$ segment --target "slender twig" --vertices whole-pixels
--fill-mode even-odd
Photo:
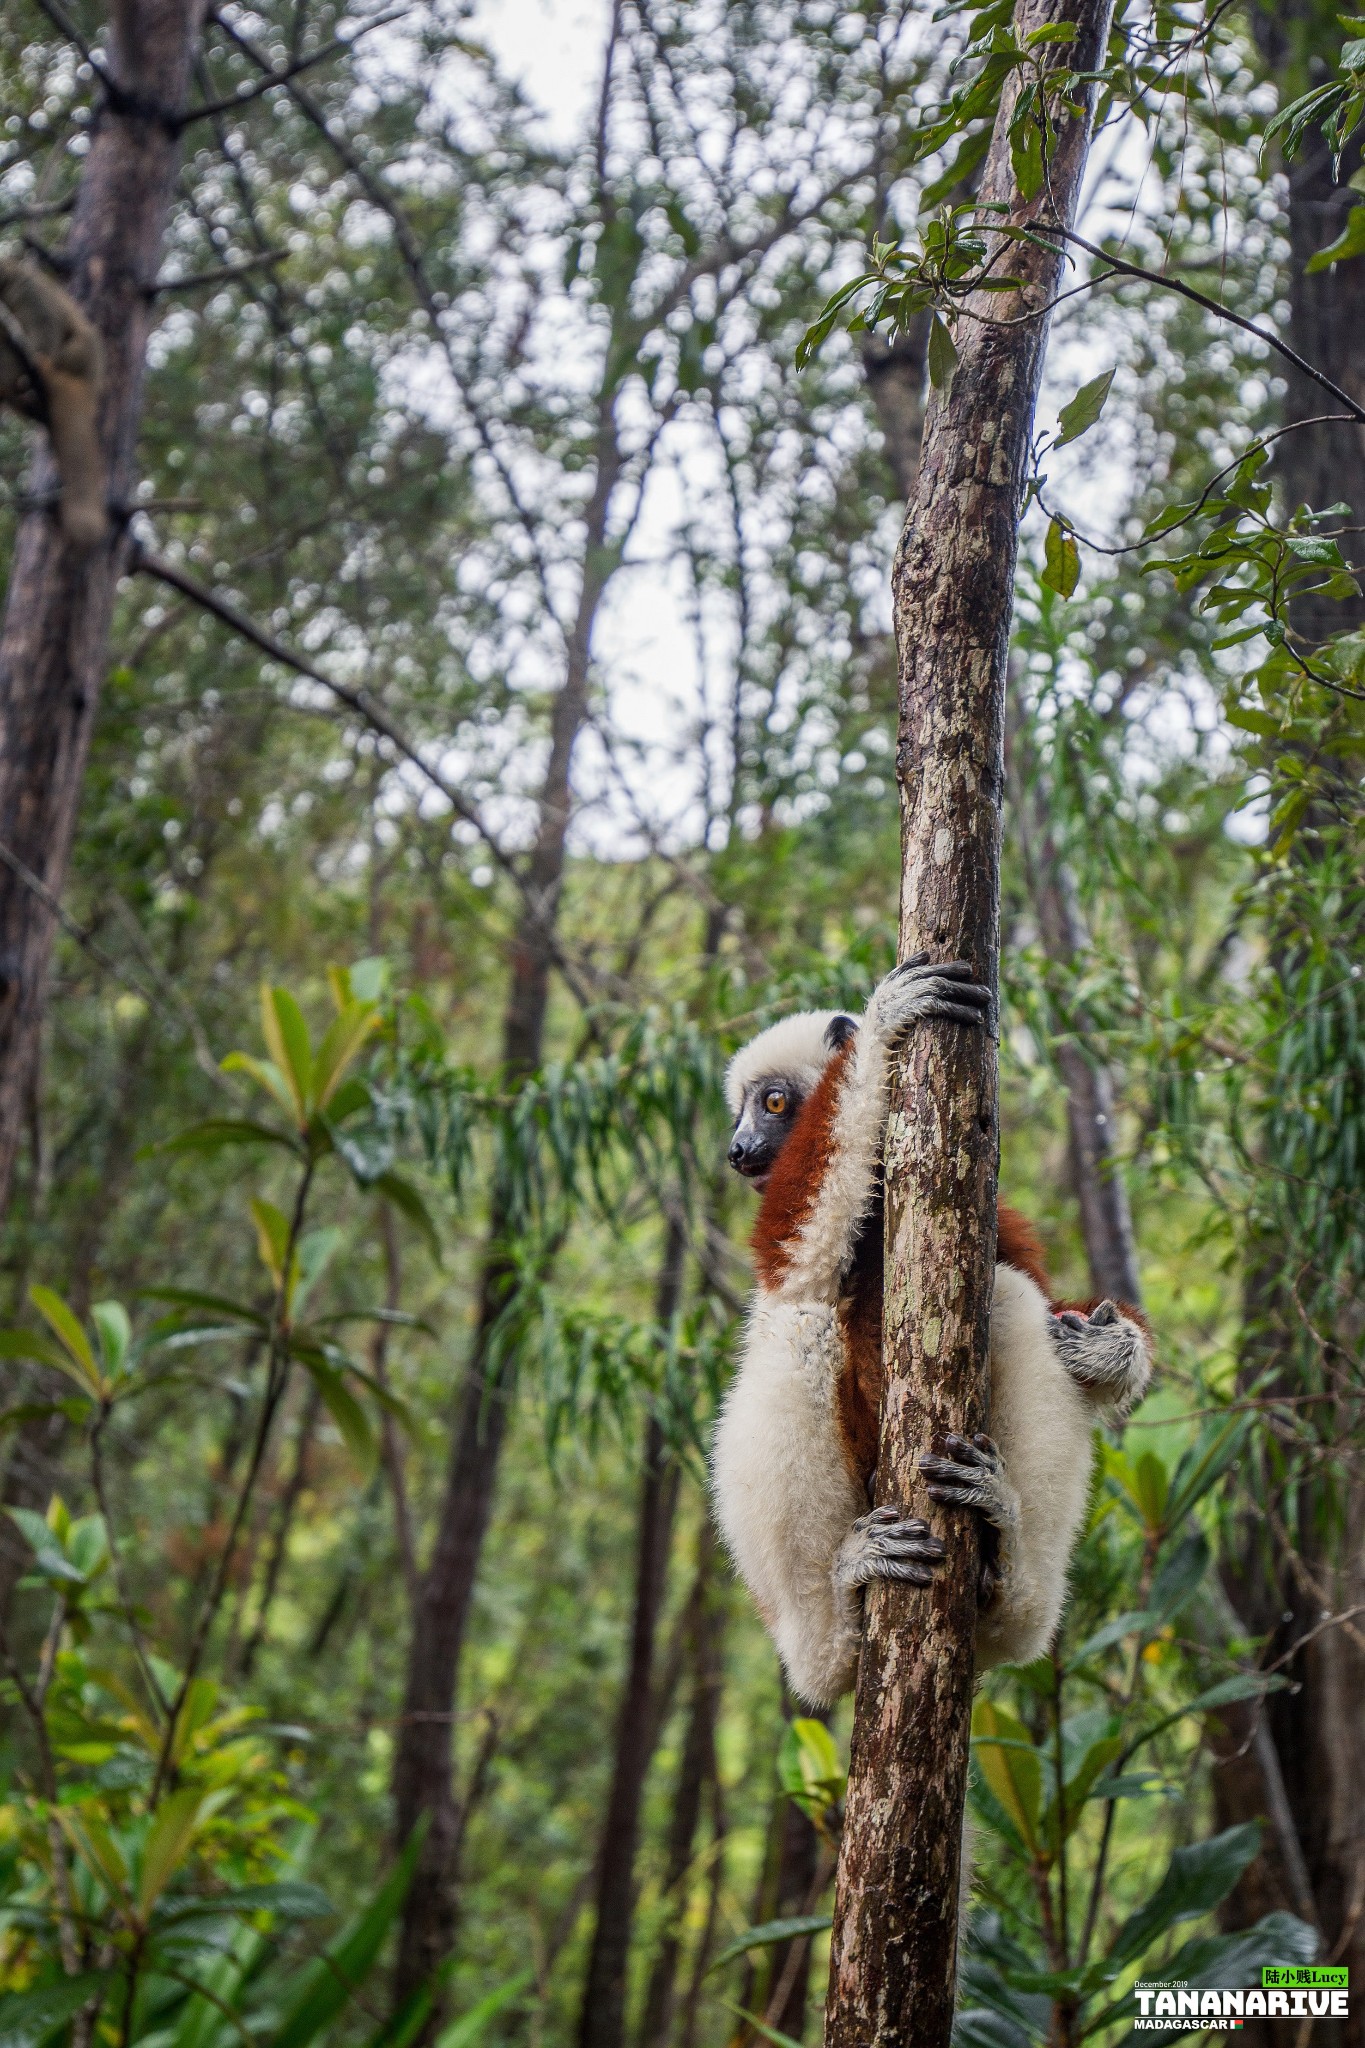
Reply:
[[[224,264],[182,277],[159,277],[147,290],[148,297],[202,288],[234,280],[261,268],[273,266],[286,260],[288,251],[272,249],[263,251],[238,261]],[[144,504],[137,509],[147,509]]]
[[[347,51],[365,35],[411,12],[410,5],[401,5],[367,21],[347,37],[337,37],[310,54],[297,58],[287,66],[214,101],[188,108],[180,118],[179,124],[182,129],[200,120],[235,111],[334,56]]]

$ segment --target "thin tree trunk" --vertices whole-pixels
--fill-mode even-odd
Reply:
[[[1022,280],[1018,298],[985,296],[958,328],[959,364],[949,396],[930,402],[922,461],[892,582],[902,710],[897,763],[903,824],[900,953],[964,958],[993,986],[997,975],[1005,675],[1020,503],[1051,300],[1061,271],[1060,254],[1033,242],[1010,249],[1009,271]],[[836,1901],[826,2033],[827,2048],[948,2048],[954,2001],[961,1842],[974,1660],[979,1537],[970,1517],[954,1518],[946,1567],[925,1592],[881,1582],[869,1589]],[[887,1136],[886,1384],[875,1500],[942,1522],[918,1474],[919,1454],[951,1430],[969,1434],[988,1425],[987,1349],[993,1277],[997,1151],[996,1049],[986,1033],[941,1023],[916,1029],[895,1083]],[[1015,192],[1007,130],[1019,85],[1007,85],[983,174],[982,203],[1004,203],[1013,222],[1071,218],[1089,147],[1089,116],[1061,125],[1043,196],[1026,206]],[[1077,27],[1064,61],[1082,74],[1098,62],[1108,33],[1109,0],[1018,0],[1016,37],[1057,21]],[[1017,327],[992,322],[1027,308],[1040,316]]]
[[[256,1616],[249,1634],[241,1650],[237,1665],[243,1679],[250,1677],[265,1636],[286,1553],[294,1515],[306,1484],[308,1460],[313,1438],[321,1413],[321,1393],[315,1381],[310,1380],[298,1424],[293,1464],[276,1512],[275,1524]]]
[[[677,1970],[681,1951],[681,1922],[686,1884],[706,1790],[716,1770],[715,1739],[722,1680],[721,1658],[722,1616],[714,1585],[717,1546],[713,1522],[708,1514],[701,1526],[696,1572],[688,1604],[688,1649],[692,1671],[687,1719],[665,1848],[664,1901],[670,1912],[650,1974],[638,2036],[639,2048],[667,2048],[673,2027]]]
[[[578,2031],[579,2048],[620,2048],[624,2041],[627,1971],[634,1910],[634,1868],[644,1787],[659,1718],[653,1712],[655,1641],[666,1583],[669,1548],[678,1490],[678,1467],[669,1452],[660,1423],[652,1414],[646,1425],[636,1553],[636,1576],[630,1652],[617,1723],[613,1775],[597,1862],[595,1928],[586,1974]],[[655,1313],[661,1328],[672,1322],[680,1297],[685,1245],[682,1227],[669,1223]]]
[[[1096,1294],[1141,1307],[1141,1293],[1131,1212],[1118,1158],[1117,1110],[1110,1070],[1087,1043],[1086,1019],[1077,1016],[1074,1028],[1054,1050],[1065,1091],[1071,1160],[1092,1287]],[[1091,950],[1072,874],[1056,842],[1047,808],[1047,796],[1022,715],[1016,714],[1009,733],[1013,791],[1042,947],[1049,961],[1070,975]]]
[[[404,1842],[423,1815],[430,1817],[415,1876],[404,1903],[394,1981],[395,2006],[431,1977],[450,1949],[454,1931],[458,1815],[453,1786],[452,1734],[461,1655],[479,1559],[492,1512],[497,1471],[513,1396],[512,1361],[496,1353],[494,1330],[515,1289],[517,1270],[505,1246],[511,1221],[505,1191],[494,1186],[474,1343],[454,1416],[447,1476],[433,1548],[414,1614],[403,1709],[392,1776],[396,1834]],[[583,580],[576,617],[568,639],[565,679],[552,709],[550,754],[539,800],[537,834],[527,867],[523,906],[512,944],[510,987],[503,1020],[503,1064],[512,1085],[534,1072],[542,1058],[555,931],[564,872],[574,747],[587,716],[592,633],[609,572],[605,545],[610,504],[620,469],[614,388],[600,402],[595,484],[587,506]]]
[[[1365,1980],[1365,1637],[1358,1621],[1319,1631],[1324,1613],[1345,1613],[1365,1602],[1365,1493],[1357,1415],[1344,1402],[1336,1438],[1340,1454],[1324,1480],[1311,1471],[1301,1480],[1296,1519],[1299,1555],[1269,1554],[1259,1511],[1248,1522],[1224,1573],[1224,1583],[1245,1629],[1270,1635],[1269,1658],[1286,1657],[1290,1688],[1266,1701],[1254,1731],[1229,1715],[1213,1780],[1218,1818],[1223,1825],[1267,1815],[1265,1845],[1224,1908],[1224,1924],[1238,1928],[1271,1908],[1304,1913],[1305,1876],[1329,1960],[1350,1967],[1352,1987]],[[1307,260],[1340,232],[1359,197],[1346,182],[1361,160],[1353,151],[1334,181],[1328,143],[1314,131],[1287,170],[1289,339],[1296,350],[1355,396],[1365,396],[1365,274],[1351,262],[1308,273]],[[1275,464],[1285,511],[1348,501],[1351,511],[1340,523],[1342,552],[1361,567],[1365,521],[1365,432],[1352,424],[1304,426],[1277,442]],[[1248,1247],[1244,1287],[1245,1377],[1300,1391],[1299,1250],[1266,1234]],[[1335,55],[1341,33],[1335,10],[1307,0],[1253,17],[1267,67],[1303,90],[1305,54]],[[1365,602],[1309,598],[1293,606],[1293,627],[1310,642],[1365,624]],[[1332,2048],[1365,2048],[1365,2000],[1353,1994],[1349,2019],[1316,2022],[1312,2039]],[[1283,421],[1316,420],[1324,410],[1317,387],[1289,365]],[[1298,2048],[1297,2022],[1251,2021],[1245,2030],[1249,2048]],[[1312,864],[1331,819],[1312,808],[1303,821],[1290,861]],[[1329,1338],[1345,1361],[1359,1352],[1360,1308],[1345,1301]],[[1301,939],[1291,920],[1282,916],[1270,942],[1280,964],[1290,965]]]
[[[0,863],[0,1215],[7,1207],[30,1094],[34,1088],[54,923],[48,902],[62,894],[107,653],[114,597],[126,554],[126,529],[116,516],[110,539],[86,554],[68,546],[54,511],[57,466],[44,442],[29,480],[33,505],[20,520],[0,640],[0,843],[9,858]],[[107,60],[113,86],[99,114],[72,216],[67,285],[101,335],[105,363],[98,427],[115,512],[133,499],[148,336],[154,315],[148,288],[156,277],[180,150],[178,117],[185,107],[203,0],[124,0],[112,9]],[[23,878],[22,869],[38,880],[46,897]]]

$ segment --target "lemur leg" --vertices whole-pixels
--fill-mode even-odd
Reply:
[[[1062,1363],[1075,1384],[1101,1404],[1111,1404],[1121,1416],[1128,1413],[1143,1398],[1151,1379],[1151,1348],[1143,1326],[1106,1299],[1089,1313],[1065,1309],[1053,1317],[1054,1337]]]
[[[928,1585],[945,1555],[944,1545],[921,1519],[902,1519],[897,1509],[884,1505],[856,1521],[836,1555],[833,1569],[836,1588],[846,1591],[865,1586],[877,1577],[920,1585]]]

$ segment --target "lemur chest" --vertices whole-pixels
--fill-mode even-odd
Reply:
[[[880,1413],[884,1381],[882,1342],[884,1232],[882,1195],[879,1188],[875,1203],[857,1237],[853,1257],[839,1293],[838,1314],[843,1340],[843,1359],[836,1386],[835,1413],[841,1444],[849,1466],[865,1491],[870,1489],[877,1462]]]

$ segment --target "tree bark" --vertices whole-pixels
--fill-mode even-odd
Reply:
[[[1232,1715],[1214,1745],[1222,1759],[1213,1777],[1220,1824],[1269,1815],[1264,1848],[1225,1906],[1224,1924],[1239,1928],[1269,1908],[1303,1912],[1302,1877],[1306,1875],[1328,1959],[1350,1967],[1353,1986],[1365,1979],[1365,1636],[1358,1621],[1321,1629],[1323,1613],[1346,1613],[1365,1602],[1365,1488],[1356,1420],[1344,1402],[1333,1436],[1339,1454],[1323,1479],[1310,1472],[1299,1481],[1296,1520],[1299,1554],[1269,1557],[1260,1514],[1250,1517],[1224,1572],[1224,1583],[1245,1629],[1270,1635],[1269,1659],[1284,1657],[1291,1687],[1267,1700],[1248,1756],[1241,1749],[1250,1734]],[[1356,397],[1365,397],[1365,274],[1351,261],[1309,274],[1307,260],[1340,232],[1358,196],[1346,182],[1361,161],[1353,148],[1335,181],[1327,142],[1314,130],[1288,166],[1289,339],[1296,350]],[[1336,423],[1304,426],[1278,440],[1274,463],[1285,511],[1349,502],[1340,545],[1359,570],[1365,559],[1365,429]],[[1248,1245],[1244,1288],[1245,1376],[1299,1392],[1301,1251],[1266,1234]],[[1317,0],[1291,0],[1291,5],[1252,16],[1267,67],[1297,93],[1315,77],[1303,58],[1335,58],[1341,33],[1336,11]],[[1310,643],[1365,624],[1365,602],[1308,598],[1294,604],[1292,626]],[[1349,2019],[1315,2023],[1313,2039],[1333,2048],[1365,2048],[1365,2000],[1353,1995]],[[1316,420],[1326,410],[1319,388],[1288,365],[1283,422]],[[1333,820],[1310,809],[1292,849],[1291,862],[1311,864]],[[1248,2048],[1297,2048],[1296,2022],[1249,2021]],[[1344,1361],[1359,1353],[1360,1307],[1343,1300],[1332,1338]],[[1271,928],[1272,953],[1287,967],[1302,942],[1291,912]]]
[[[1117,1112],[1111,1073],[1087,1042],[1086,1019],[1077,1016],[1072,1031],[1053,1049],[1065,1090],[1071,1161],[1092,1288],[1095,1294],[1141,1307],[1141,1292],[1131,1211],[1118,1159]],[[1048,814],[1047,797],[1022,716],[1017,713],[1009,734],[1013,792],[1042,948],[1050,962],[1071,974],[1090,949],[1072,872],[1056,842]]]
[[[897,763],[903,830],[900,953],[965,958],[992,987],[997,979],[1005,673],[1020,504],[1051,301],[1062,269],[1058,251],[1021,243],[1007,257],[1020,293],[981,298],[958,326],[959,364],[949,395],[930,401],[921,466],[892,580],[902,708]],[[933,1587],[919,1592],[884,1582],[869,1589],[837,1892],[825,2039],[828,2048],[948,2048],[954,2001],[960,1864],[974,1658],[979,1536],[969,1516],[948,1529],[949,1556]],[[985,1033],[941,1023],[918,1028],[896,1073],[886,1143],[886,1382],[875,1500],[943,1523],[920,1480],[918,1456],[950,1430],[968,1434],[988,1426],[987,1350],[993,1277],[998,1136],[995,1046]],[[1015,190],[1007,131],[1019,85],[1007,85],[983,174],[982,203],[1004,203],[1012,222],[1071,221],[1089,149],[1089,114],[1061,124],[1043,196],[1026,205]],[[1065,61],[1080,73],[1099,62],[1110,22],[1108,0],[1018,0],[1015,36],[1058,21],[1077,27]],[[1028,309],[1039,316],[1016,327],[992,323]]]
[[[586,1974],[578,2031],[579,2048],[622,2048],[625,2038],[627,1971],[634,1913],[634,1870],[644,1786],[659,1723],[654,1708],[655,1643],[666,1583],[668,1559],[678,1488],[678,1472],[656,1415],[646,1423],[636,1557],[636,1575],[630,1652],[617,1722],[613,1776],[597,1863],[595,1928]],[[661,1327],[668,1327],[676,1313],[681,1293],[685,1240],[680,1224],[669,1223],[655,1313]]]
[[[107,63],[112,86],[99,113],[72,216],[67,287],[99,331],[105,359],[98,428],[114,513],[132,500],[148,338],[155,312],[149,288],[157,273],[180,148],[177,118],[186,105],[203,0],[124,0],[111,11]],[[0,640],[0,846],[55,899],[62,894],[107,653],[114,597],[126,556],[126,529],[116,515],[110,539],[86,554],[69,547],[56,517],[57,466],[44,439],[29,479],[30,505],[19,525]],[[8,860],[0,864],[0,1216],[7,1207],[30,1094],[34,1088],[54,923],[49,907]]]
[[[512,1362],[496,1354],[492,1336],[516,1283],[516,1268],[505,1247],[511,1221],[504,1192],[494,1186],[474,1341],[455,1413],[447,1474],[434,1543],[414,1614],[403,1710],[392,1776],[396,1839],[406,1841],[422,1814],[431,1819],[403,1910],[393,1989],[395,2008],[436,1971],[453,1942],[459,1819],[453,1780],[452,1737],[461,1655],[482,1545],[488,1529],[512,1394]],[[552,709],[550,754],[539,798],[537,834],[527,866],[523,904],[512,944],[510,985],[503,1019],[503,1065],[512,1086],[539,1067],[543,1051],[552,960],[572,802],[571,771],[574,748],[587,716],[592,633],[610,570],[605,544],[611,499],[620,471],[614,386],[601,396],[594,487],[587,507],[583,578],[576,615],[568,637],[565,678]]]

